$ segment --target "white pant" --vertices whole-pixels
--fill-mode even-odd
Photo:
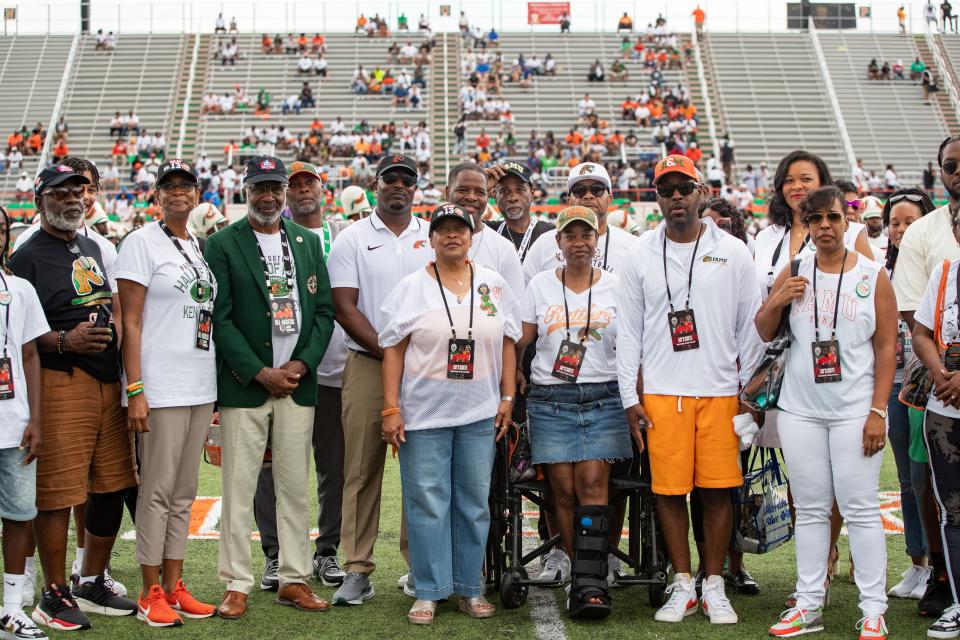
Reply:
[[[870,457],[864,456],[862,437],[866,416],[849,419],[828,420],[804,417],[781,410],[778,421],[778,430],[787,467],[796,514],[797,606],[806,609],[820,608],[823,602],[830,541],[830,516],[835,498],[846,524],[855,570],[855,580],[860,592],[860,608],[865,616],[884,614],[887,608],[885,588],[887,557],[885,536],[880,513],[878,491],[882,452]]]

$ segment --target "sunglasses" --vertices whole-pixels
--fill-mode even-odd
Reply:
[[[669,198],[674,195],[675,191],[679,191],[682,196],[688,196],[694,192],[697,188],[698,184],[694,182],[685,182],[671,186],[667,185],[661,186],[657,186],[656,189],[658,196],[662,198]]]
[[[184,183],[163,183],[157,187],[160,191],[166,194],[172,193],[176,191],[188,192],[192,191],[198,187],[197,183],[186,182]]]
[[[283,184],[261,185],[251,185],[247,187],[251,194],[259,196],[269,193],[278,196],[280,196],[284,194],[286,190],[287,186]],[[166,184],[162,186],[167,186]]]
[[[576,186],[570,190],[570,195],[571,195],[577,198],[581,198],[585,196],[588,191],[595,197],[598,198],[604,195],[608,191],[605,185],[596,184],[589,187],[585,186]]]
[[[809,226],[818,225],[823,222],[825,215],[822,213],[811,213],[806,216],[805,223]],[[838,223],[845,220],[844,215],[838,212],[832,211],[826,214],[827,220],[831,223]]]
[[[859,199],[852,200],[844,200],[845,206],[851,208],[860,209],[863,205],[863,200]]]
[[[51,197],[58,201],[64,201],[69,197],[82,198],[84,191],[84,187],[52,187],[45,190],[42,195]]]
[[[380,178],[385,185],[394,185],[399,179],[405,187],[410,187],[416,184],[418,178],[410,173],[395,171],[384,173]]]
[[[905,199],[911,202],[918,203],[922,201],[923,197],[919,195],[915,194],[901,194],[893,196],[888,201],[892,204],[898,202]]]
[[[956,173],[958,168],[958,163],[954,160],[949,160],[944,162],[942,166],[942,170],[948,175],[952,175]]]

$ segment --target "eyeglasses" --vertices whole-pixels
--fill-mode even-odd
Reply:
[[[605,185],[596,184],[589,187],[585,186],[576,186],[570,190],[570,195],[571,195],[577,198],[581,198],[585,196],[588,191],[595,197],[598,198],[604,195],[608,190]]]
[[[859,199],[852,200],[844,200],[845,205],[850,208],[860,209],[863,205],[863,200]]]
[[[281,196],[285,193],[287,186],[281,183],[275,183],[273,184],[265,185],[261,184],[249,185],[248,188],[250,193],[257,196],[265,195],[267,192],[277,196]]]
[[[891,197],[888,201],[892,204],[898,202],[905,199],[911,202],[918,203],[922,201],[923,197],[919,195],[915,194],[899,194]]]
[[[682,196],[687,196],[693,193],[697,189],[698,185],[696,182],[684,182],[672,186],[666,185],[656,187],[658,196],[662,198],[669,198],[673,196],[675,191],[679,191]]]
[[[954,160],[949,160],[944,162],[942,166],[942,170],[948,175],[952,175],[956,173],[958,168],[958,163]]]
[[[395,184],[399,179],[405,187],[410,187],[417,183],[417,177],[407,172],[391,171],[380,176],[380,180],[385,184],[389,186]]]
[[[197,188],[198,184],[189,182],[181,183],[171,183],[167,182],[160,185],[157,188],[161,191],[166,194],[172,193],[176,191],[189,192]]]
[[[63,201],[71,197],[79,199],[82,198],[84,192],[84,188],[80,186],[75,187],[52,187],[45,190],[42,195],[51,197],[58,201]]]
[[[806,216],[805,223],[809,226],[818,225],[822,223],[825,217],[823,213],[811,213]],[[838,223],[845,220],[845,217],[839,212],[832,211],[826,214],[827,220],[831,223]]]

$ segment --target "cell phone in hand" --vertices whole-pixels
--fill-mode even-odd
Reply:
[[[100,328],[108,328],[112,315],[109,309],[108,309],[103,305],[97,305],[97,314],[94,321],[94,326]]]

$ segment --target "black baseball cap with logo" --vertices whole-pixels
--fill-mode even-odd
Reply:
[[[400,154],[388,155],[381,159],[377,166],[376,173],[376,177],[378,178],[385,173],[390,170],[396,169],[405,170],[415,176],[419,176],[419,173],[416,161],[411,157]]]
[[[455,218],[462,221],[468,226],[471,231],[474,229],[474,222],[472,217],[468,214],[459,206],[449,202],[440,205],[432,212],[428,231],[432,232],[435,228],[443,219],[450,218]]]
[[[243,181],[246,184],[254,184],[271,181],[275,182],[279,182],[286,185],[288,181],[284,164],[279,158],[270,156],[255,156],[248,161]]]
[[[177,159],[171,159],[164,162],[160,167],[157,174],[156,185],[159,186],[167,179],[173,175],[178,174],[182,174],[193,182],[198,182],[197,176],[193,165],[185,161]]]
[[[90,180],[86,177],[78,173],[72,168],[63,164],[55,164],[47,167],[41,171],[35,182],[35,196],[40,196],[45,189],[49,187],[57,186],[66,182],[71,179],[77,184],[89,184]]]
[[[522,164],[514,161],[510,161],[500,165],[507,173],[516,176],[524,182],[528,184],[532,184],[531,174],[529,168]]]

